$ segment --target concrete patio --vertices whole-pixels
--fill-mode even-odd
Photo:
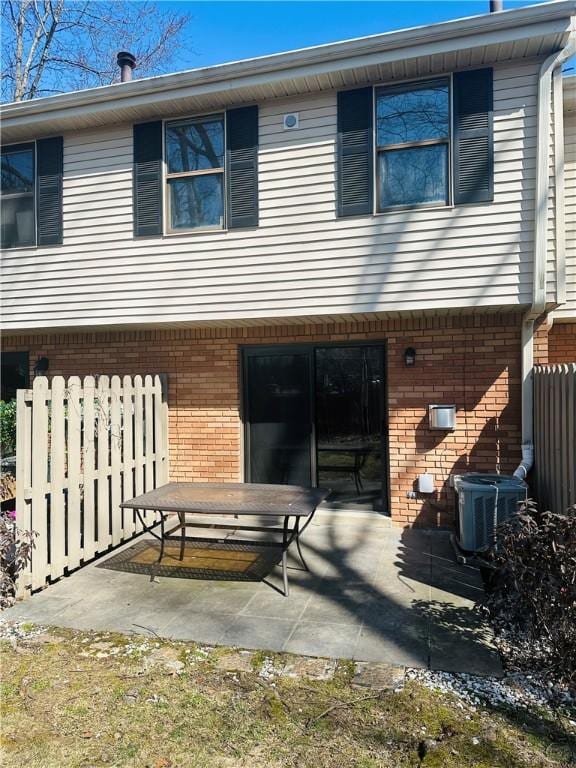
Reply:
[[[303,536],[303,551],[311,570],[308,574],[292,554],[289,598],[280,594],[281,578],[277,567],[262,581],[220,581],[147,575],[108,569],[110,560],[136,546],[134,540],[4,612],[4,618],[73,628],[157,634],[162,637],[315,656],[334,657],[481,674],[498,674],[501,670],[499,659],[490,642],[490,632],[472,606],[483,593],[479,571],[455,563],[446,532],[393,529],[387,519],[363,513],[348,514],[321,512]]]

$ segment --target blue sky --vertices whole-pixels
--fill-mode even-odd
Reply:
[[[325,0],[321,2],[309,2],[305,0],[277,1],[235,2],[212,0],[190,2],[167,0],[162,4],[173,9],[186,10],[193,18],[187,31],[191,47],[180,57],[178,68],[199,67],[323,43],[485,13],[489,5],[489,0],[424,0],[368,1],[360,0],[356,2]],[[529,0],[505,0],[505,9],[535,4]]]

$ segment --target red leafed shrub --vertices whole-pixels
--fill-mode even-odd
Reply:
[[[497,633],[506,638],[511,657],[516,666],[546,669],[571,686],[576,686],[576,506],[569,508],[565,513],[539,512],[535,503],[529,500],[519,513],[499,528],[498,549],[495,559],[498,568],[488,600],[488,607]]]

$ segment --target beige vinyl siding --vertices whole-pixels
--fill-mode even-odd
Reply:
[[[554,314],[555,318],[576,321],[576,110],[565,114],[564,127],[565,162],[565,198],[566,276],[566,302]]]
[[[134,239],[132,233],[132,127],[127,125],[64,136],[64,246],[4,252],[2,318],[6,329],[87,325],[193,321],[210,323],[225,320],[331,315],[353,313],[516,306],[530,303],[535,164],[536,88],[538,61],[501,65],[495,68],[495,201],[489,204],[407,211],[345,219],[335,218],[336,92],[324,92],[260,104],[260,227],[248,230]],[[291,132],[282,129],[282,115],[296,111],[300,113],[300,128]]]

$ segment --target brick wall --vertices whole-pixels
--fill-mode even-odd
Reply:
[[[239,345],[246,344],[298,343],[387,339],[388,347],[388,379],[391,513],[394,520],[402,524],[444,526],[453,524],[453,497],[447,483],[449,473],[457,471],[513,471],[520,457],[520,315],[504,314],[457,318],[448,317],[337,323],[322,325],[89,333],[54,336],[34,335],[4,340],[4,350],[29,350],[31,367],[39,356],[49,357],[51,375],[169,373],[171,479],[238,481],[241,477],[242,433],[239,412]],[[456,403],[458,427],[454,433],[430,432],[427,427],[428,403]],[[407,499],[406,492],[414,489],[418,474],[425,471],[435,474],[437,492],[432,498]],[[416,348],[417,360],[414,368],[404,367],[404,350],[410,346]]]
[[[549,360],[549,338],[550,332],[553,326],[551,321],[548,315],[543,315],[534,323],[533,350],[533,354],[534,364],[547,364]]]
[[[576,323],[555,323],[550,331],[549,338],[548,362],[551,364],[556,363],[572,363],[576,362]]]

